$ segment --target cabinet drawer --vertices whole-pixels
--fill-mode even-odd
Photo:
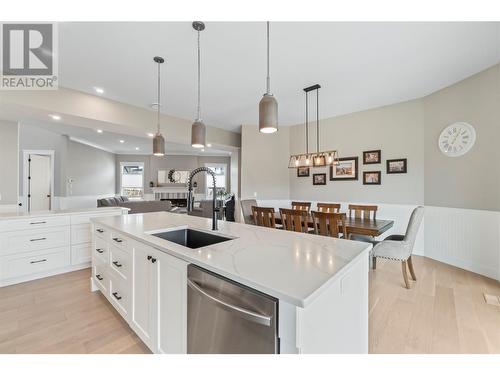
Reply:
[[[27,253],[5,256],[0,258],[0,278],[5,279],[40,273],[63,267],[70,265],[70,247],[65,247],[43,250]]]
[[[110,235],[110,243],[122,249],[127,249],[128,239],[128,238],[119,233],[115,232],[111,232]]]
[[[98,263],[94,263],[92,269],[94,281],[97,286],[102,293],[106,296],[108,296],[108,293],[110,282],[109,278],[106,271],[106,266]]]
[[[94,224],[94,234],[98,237],[106,240],[110,238],[110,234],[108,229],[105,227],[99,224]]]
[[[92,257],[92,245],[89,243],[85,244],[73,245],[71,247],[71,264],[74,265],[90,262]]]
[[[74,245],[80,244],[87,243],[91,242],[92,237],[91,232],[91,226],[88,222],[87,224],[80,224],[72,225],[71,228],[71,244]]]
[[[125,280],[130,280],[130,277],[132,269],[132,257],[128,253],[121,249],[113,245],[109,245],[110,261],[110,267],[111,271],[118,277],[120,277]]]
[[[70,231],[69,226],[64,226],[62,227],[53,227],[42,229],[35,229],[12,232],[7,232],[0,234],[0,255],[17,254],[21,252],[27,252],[50,248],[60,247],[65,246],[70,244]]]
[[[102,239],[96,237],[94,246],[92,250],[92,259],[96,259],[102,263],[107,264],[109,259],[109,255],[108,246],[107,242]]]
[[[126,282],[110,275],[110,282],[108,298],[112,304],[122,316],[126,320],[128,321],[128,315],[130,310],[131,302],[131,286]]]
[[[70,216],[53,216],[51,217],[43,217],[27,219],[20,219],[0,221],[0,232],[15,231],[19,231],[31,229],[40,229],[58,226],[70,226]]]

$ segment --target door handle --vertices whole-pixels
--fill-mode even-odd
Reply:
[[[97,232],[102,234],[104,231],[103,229],[96,229]]]
[[[118,261],[114,261],[112,262],[116,267],[120,268],[118,267],[122,267],[122,263],[121,265]]]
[[[105,251],[102,249],[98,249],[100,248],[96,249],[97,252],[101,254]]]
[[[149,254],[147,257],[147,261],[148,259],[150,261],[152,258],[151,254],[150,256]]]
[[[123,241],[123,240],[119,238],[113,238],[114,241],[118,243],[124,242]]]
[[[103,277],[99,274],[95,276],[97,277],[96,278],[101,281],[103,280]]]
[[[242,318],[266,326],[270,326],[271,324],[272,317],[260,314],[249,310],[223,301],[214,297],[202,289],[199,285],[188,279],[187,282],[188,287],[207,298],[214,303],[218,304],[226,310],[236,313]]]
[[[151,261],[153,263],[154,263],[158,260],[156,258],[152,258]]]

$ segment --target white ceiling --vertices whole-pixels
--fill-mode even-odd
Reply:
[[[56,122],[24,121],[23,123],[30,126],[35,126],[59,134],[69,136],[72,140],[114,153],[119,154],[131,154],[152,155],[152,138],[141,137],[116,133],[105,131],[99,133],[94,129],[69,125]],[[203,150],[195,149],[188,145],[170,142],[166,142],[165,146],[167,155],[188,155],[211,156],[230,156],[231,152],[223,150],[219,150],[209,147]],[[120,140],[124,141],[122,144]]]
[[[279,103],[279,119],[281,126],[304,122],[304,95],[301,88],[317,83],[321,84],[320,101],[321,118],[343,114],[421,97],[476,73],[500,61],[499,23],[347,23],[292,22],[271,24],[271,88]],[[157,54],[167,59],[163,69],[163,112],[182,118],[194,119],[196,104],[196,33],[189,22],[166,22],[162,23],[61,23],[59,28],[60,48],[59,69],[61,86],[94,93],[94,86],[105,88],[105,97],[142,107],[149,107],[156,99],[156,66],[152,59]],[[209,22],[201,35],[202,51],[202,116],[207,124],[237,132],[240,124],[258,124],[258,103],[265,90],[265,23],[237,23]]]

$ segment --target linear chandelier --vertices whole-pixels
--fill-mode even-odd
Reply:
[[[333,165],[337,165],[339,161],[338,151],[334,150],[324,151],[319,151],[319,141],[320,137],[319,128],[319,89],[322,87],[318,84],[304,88],[305,94],[305,109],[306,113],[305,130],[306,152],[301,154],[290,155],[288,168],[311,167],[320,167]],[[309,152],[309,116],[308,95],[310,91],[316,91],[316,152]]]

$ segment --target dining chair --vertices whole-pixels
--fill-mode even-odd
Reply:
[[[311,214],[312,214],[315,232],[316,234],[326,236],[335,237],[339,238],[339,234],[343,234],[342,235],[345,240],[347,238],[347,234],[345,222],[346,214],[344,213],[323,212],[319,211],[312,211]]]
[[[335,203],[317,203],[317,211],[322,212],[330,212],[335,213],[339,212],[341,208],[341,204]]]
[[[369,219],[376,220],[376,213],[378,209],[378,206],[372,205],[358,205],[348,204],[349,215],[351,218],[360,219]],[[374,241],[374,237],[366,235],[356,234],[352,234],[348,233],[348,238],[352,240],[358,241],[369,242]]]
[[[308,233],[308,224],[309,216],[308,211],[296,209],[291,209],[279,208],[281,218],[281,222],[285,230],[299,232]]]
[[[304,202],[292,201],[292,209],[295,210],[303,210],[309,212],[311,207],[311,202]]]
[[[409,220],[405,235],[390,235],[380,242],[376,241],[371,253],[372,261],[372,268],[376,270],[376,258],[383,258],[392,260],[401,261],[403,277],[406,288],[410,290],[410,285],[407,272],[407,267],[408,267],[411,277],[415,282],[417,280],[414,269],[411,256],[414,246],[417,234],[423,218],[424,212],[424,207],[418,206],[413,211]]]
[[[253,206],[251,207],[253,215],[255,225],[271,228],[276,228],[275,216],[275,212],[273,207],[263,207]]]
[[[242,200],[240,201],[243,218],[245,224],[251,224],[255,225],[254,217],[253,215],[252,206],[258,206],[257,201],[254,199],[245,199],[247,200]]]

